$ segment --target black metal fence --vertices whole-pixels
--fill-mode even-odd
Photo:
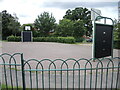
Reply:
[[[39,89],[41,88],[42,90],[47,89],[55,89],[53,90],[60,89],[66,89],[64,90],[73,89],[71,90],[78,89],[78,90],[85,89],[101,89],[99,90],[108,89],[112,89],[110,90],[117,89],[115,90],[120,89],[120,72],[119,74],[120,68],[120,58],[118,57],[112,58],[108,58],[96,59],[94,63],[93,60],[94,59],[86,59],[82,58],[77,60],[72,58],[66,60],[60,59],[53,60],[47,59],[38,60],[34,59],[24,60],[23,56],[24,55],[20,53],[16,53],[12,55],[5,53],[1,55],[0,56],[0,67],[2,74],[1,83],[2,89],[8,89],[6,90],[13,89],[23,89],[25,90],[26,88],[33,89]]]

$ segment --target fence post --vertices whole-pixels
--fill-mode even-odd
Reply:
[[[25,79],[24,68],[24,64],[23,53],[21,55],[21,62],[22,74],[22,78],[23,90],[25,90]]]

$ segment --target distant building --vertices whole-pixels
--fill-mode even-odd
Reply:
[[[120,0],[118,3],[118,20],[120,23]]]

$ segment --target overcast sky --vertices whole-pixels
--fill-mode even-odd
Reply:
[[[89,9],[90,11],[90,8],[95,8],[101,10],[102,14],[102,16],[111,17],[113,19],[118,19],[118,1],[120,0],[0,0],[0,11],[6,10],[11,14],[16,13],[18,18],[19,18],[19,22],[22,24],[27,23],[34,23],[34,21],[37,17],[39,15],[45,11],[46,11],[53,14],[53,15],[56,19],[56,20],[58,23],[60,19],[62,19],[65,14],[65,12],[69,9],[75,9],[77,7],[85,7]]]

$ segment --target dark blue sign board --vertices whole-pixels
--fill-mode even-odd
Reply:
[[[94,45],[95,49],[94,47],[95,51],[94,54],[95,52],[95,58],[100,58],[108,56],[111,56],[112,54],[112,37],[113,33],[112,35],[113,31],[113,25],[107,25],[99,24],[95,24],[96,28],[95,33],[95,47]]]
[[[32,40],[32,31],[23,31],[22,34],[22,42],[31,42]]]
[[[109,56],[112,56],[113,58],[113,26],[114,22],[113,24],[113,20],[110,18],[99,16],[100,17],[96,19],[105,19],[105,22],[106,22],[106,19],[110,19],[112,21],[113,25],[112,23],[112,25],[107,25],[109,24],[103,23],[105,24],[98,23],[94,23],[93,39],[93,58],[101,58]]]

